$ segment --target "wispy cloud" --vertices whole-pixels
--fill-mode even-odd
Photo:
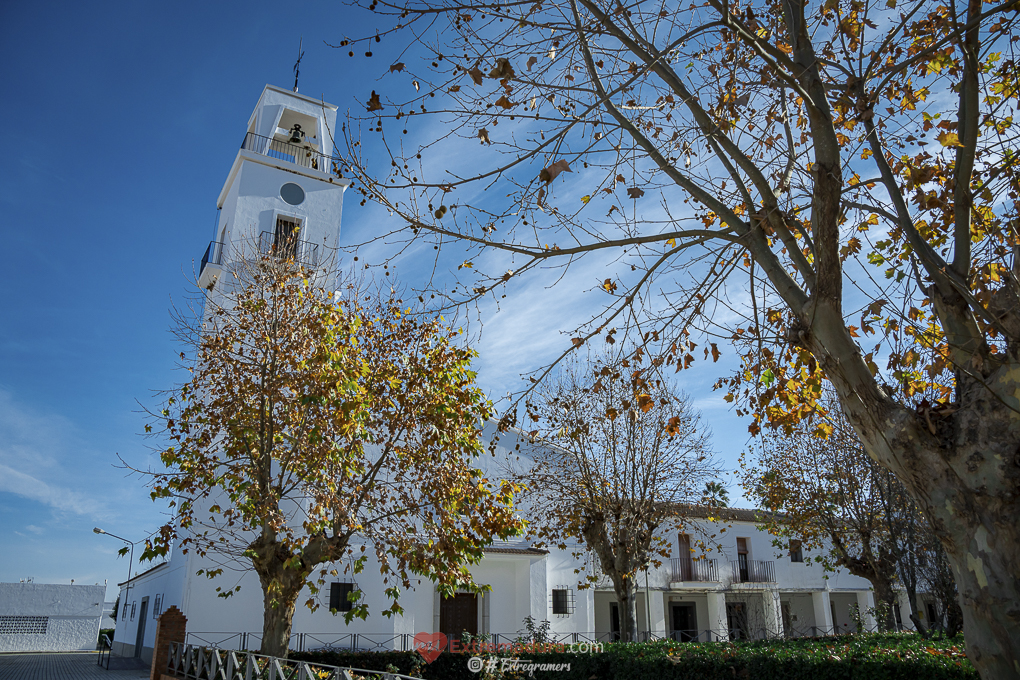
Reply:
[[[74,425],[60,415],[39,413],[18,402],[10,391],[0,387],[0,493],[8,493],[49,506],[56,511],[101,518],[110,516],[106,501],[100,496],[76,490],[87,476],[74,462],[83,458],[82,453],[87,444]],[[38,534],[42,531],[39,527],[29,526],[25,529]]]

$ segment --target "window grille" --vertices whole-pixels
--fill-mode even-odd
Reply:
[[[133,621],[135,620],[136,612],[136,601],[133,601],[131,604],[130,620]]]
[[[339,612],[347,612],[352,610],[353,604],[349,597],[354,591],[354,584],[350,583],[332,582],[330,590],[330,599],[329,610]]]
[[[568,616],[574,612],[575,608],[575,601],[572,589],[562,586],[551,590],[551,596],[552,614],[559,616]]]
[[[153,618],[157,619],[161,613],[162,603],[163,598],[162,594],[155,595],[153,610]]]
[[[46,634],[48,627],[48,617],[42,616],[0,616],[0,635],[27,635]]]

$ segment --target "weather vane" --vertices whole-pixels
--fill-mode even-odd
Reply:
[[[302,47],[303,45],[303,35],[299,41],[299,51],[297,60],[295,63],[293,68],[295,76],[295,80],[293,90],[296,94],[298,91],[299,67],[304,54]]]

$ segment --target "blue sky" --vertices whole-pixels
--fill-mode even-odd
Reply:
[[[353,93],[365,98],[389,63],[378,47],[374,62],[355,62],[323,42],[372,31],[374,23],[339,2],[246,3],[3,2],[0,12],[0,75],[4,161],[0,169],[3,244],[0,253],[0,459],[0,582],[33,577],[39,582],[115,583],[127,577],[127,560],[115,558],[120,542],[91,533],[94,525],[133,540],[142,539],[165,519],[148,498],[142,481],[117,468],[117,454],[142,467],[149,459],[141,405],[156,406],[156,391],[174,384],[176,346],[168,331],[170,302],[186,296],[194,260],[200,257],[213,231],[215,200],[242,138],[247,120],[265,83],[290,87],[299,36],[305,39],[300,92],[348,108]],[[573,307],[575,298],[533,286],[489,320],[480,345],[479,382],[495,397],[517,387],[517,374],[541,364],[566,343],[548,306]],[[715,434],[721,461],[731,469],[746,441],[746,424],[732,416],[709,386],[725,369],[704,364],[685,374],[685,387],[695,396]],[[348,195],[342,234],[363,235],[376,226]],[[413,266],[402,269],[402,279],[412,283]]]

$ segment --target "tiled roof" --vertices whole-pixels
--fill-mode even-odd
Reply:
[[[699,505],[681,507],[678,511],[681,515],[686,517],[727,521],[762,522],[778,516],[766,511],[755,509],[729,508],[721,508]]]

